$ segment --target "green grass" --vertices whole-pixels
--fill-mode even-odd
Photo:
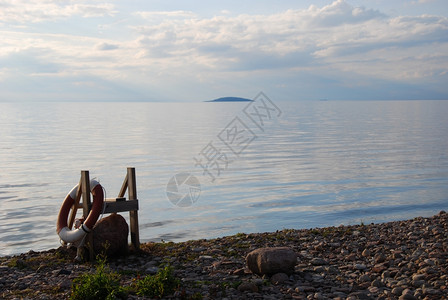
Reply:
[[[72,292],[69,298],[75,300],[114,299],[127,295],[127,289],[120,286],[120,278],[119,274],[110,270],[108,266],[106,266],[106,260],[103,258],[98,258],[98,264],[95,273],[91,274],[89,273],[85,273],[73,280],[72,288]]]
[[[163,297],[172,293],[179,287],[180,281],[173,274],[173,269],[169,266],[165,266],[164,268],[159,270],[155,275],[151,276],[147,276],[142,279],[136,281],[135,286],[137,291],[137,295],[142,296],[154,297],[159,298]]]
[[[18,258],[13,258],[7,265],[9,266],[7,267],[13,268],[24,269],[28,267],[27,262],[23,260]]]
[[[98,264],[94,273],[85,273],[73,280],[72,289],[70,300],[116,299],[125,298],[130,293],[153,298],[161,298],[171,294],[179,287],[181,281],[174,276],[172,267],[168,265],[161,269],[153,276],[148,275],[142,279],[136,279],[132,285],[124,287],[120,285],[120,274],[111,270],[106,264],[106,259],[101,257],[97,257]]]

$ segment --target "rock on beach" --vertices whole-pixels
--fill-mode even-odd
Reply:
[[[297,262],[297,255],[294,250],[288,247],[269,247],[265,248],[260,248],[253,251],[246,255],[246,263],[248,268],[254,273],[260,275],[272,275],[278,273],[292,273]]]
[[[129,228],[127,223],[124,217],[119,214],[112,214],[104,218],[103,218],[96,223],[93,229],[93,245],[95,256],[99,254],[107,254],[108,257],[112,257],[116,256],[125,255],[128,249],[128,240]]]

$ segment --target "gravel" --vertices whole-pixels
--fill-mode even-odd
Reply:
[[[136,278],[156,273],[165,264],[173,266],[175,276],[180,279],[181,284],[175,293],[166,298],[171,299],[248,299],[448,299],[448,215],[443,211],[430,218],[417,217],[411,220],[391,222],[379,224],[342,226],[302,230],[288,229],[269,233],[241,234],[208,240],[197,240],[179,243],[143,243],[139,252],[131,252],[128,256],[109,260],[109,267],[120,274],[121,286],[131,286]],[[72,281],[82,274],[94,272],[96,267],[89,263],[74,263],[75,249],[60,248],[41,252],[30,252],[14,256],[0,257],[0,299],[65,299],[70,296]],[[284,247],[291,247],[298,255],[297,264],[291,276],[281,273],[269,277],[252,274],[245,266],[246,254],[260,247]],[[130,291],[127,299],[145,299]]]

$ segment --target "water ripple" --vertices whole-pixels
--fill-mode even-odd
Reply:
[[[278,103],[284,114],[278,119],[267,122],[263,132],[242,114],[243,105],[200,103],[86,103],[81,106],[75,103],[39,104],[0,104],[2,113],[0,159],[2,170],[0,178],[0,255],[58,247],[59,239],[55,232],[56,218],[64,197],[79,180],[80,170],[90,170],[91,176],[98,178],[111,198],[118,193],[128,166],[136,167],[139,199],[140,238],[144,241],[161,239],[178,241],[197,238],[208,238],[241,232],[272,231],[284,228],[304,228],[352,223],[394,220],[422,215],[428,216],[448,207],[448,118],[448,101],[364,101],[313,102]],[[193,161],[210,142],[221,150],[228,149],[217,136],[237,114],[258,136],[238,157],[227,151],[232,161],[214,182]],[[166,197],[165,189],[169,179],[176,173],[190,171],[201,180],[201,197],[192,207],[180,208],[173,206]],[[66,122],[66,110],[71,112],[71,122]],[[100,119],[95,114],[102,111]]]

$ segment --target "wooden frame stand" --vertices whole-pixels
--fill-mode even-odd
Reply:
[[[117,198],[109,198],[104,200],[103,213],[113,213],[129,211],[130,229],[131,243],[137,251],[140,247],[139,235],[138,212],[139,206],[138,204],[136,178],[135,168],[131,167],[127,167],[127,173]],[[76,213],[76,209],[82,207],[83,209],[83,217],[86,219],[91,209],[90,186],[89,170],[82,170],[81,172],[80,187],[77,194],[69,220],[69,228],[72,228]],[[93,234],[88,234],[87,238],[90,256],[90,260],[94,260],[93,245]],[[128,199],[124,198],[127,190]],[[79,201],[82,196],[82,204],[79,204]]]

